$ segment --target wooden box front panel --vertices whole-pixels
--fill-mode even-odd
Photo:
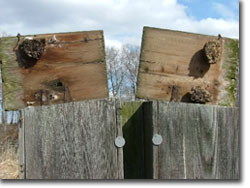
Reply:
[[[31,36],[21,36],[19,42],[17,37],[13,37],[1,38],[0,45],[0,57],[2,65],[3,95],[4,106],[6,110],[13,110],[22,108],[31,105],[35,106],[68,102],[73,101],[79,101],[87,99],[108,98],[108,93],[106,67],[103,31],[88,31],[86,32],[62,33],[37,35]],[[25,65],[26,61],[20,53],[19,47],[24,40],[45,40],[44,50],[38,61]]]
[[[192,87],[199,86],[204,87],[212,95],[210,104],[235,105],[235,91],[230,92],[230,87],[237,88],[236,84],[232,82],[232,78],[228,75],[231,71],[236,82],[238,66],[238,61],[230,59],[232,55],[233,57],[239,48],[235,49],[235,43],[238,44],[238,41],[222,37],[221,42],[221,59],[215,64],[206,63],[206,57],[203,48],[208,41],[215,40],[219,37],[195,34],[161,29],[146,27],[144,27],[143,35],[139,70],[137,88],[137,98],[152,99],[160,99],[169,101],[186,102],[190,102],[190,92]]]

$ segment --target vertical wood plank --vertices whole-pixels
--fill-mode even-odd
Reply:
[[[151,143],[152,147],[153,157],[153,179],[158,179],[159,175],[159,166],[154,164],[158,164],[159,162],[159,147],[154,145],[153,146],[152,139],[153,135],[156,134],[160,134],[161,129],[160,131],[158,124],[159,126],[158,122],[159,106],[158,102],[156,101],[155,100],[152,104],[152,120],[153,126],[152,131],[152,135],[149,139]]]
[[[239,108],[235,107],[234,108],[228,107],[209,106],[189,104],[170,103],[159,101],[158,104],[158,110],[157,125],[159,134],[161,134],[163,138],[163,142],[158,149],[157,155],[153,154],[153,157],[158,159],[153,160],[153,165],[154,171],[156,171],[154,178],[159,179],[239,179]]]
[[[114,116],[116,117],[116,128],[117,126],[116,134],[116,138],[117,136],[121,136],[123,137],[122,125],[121,121],[122,123],[121,112],[121,104],[122,104],[121,100],[117,99],[119,100],[115,100],[115,112]],[[124,156],[123,147],[119,148],[117,146],[117,156],[118,162],[117,162],[119,166],[118,167],[118,179],[124,179]]]
[[[18,137],[19,141],[19,168],[20,166],[19,171],[19,175],[20,179],[25,179],[26,174],[25,171],[26,173],[25,166],[26,168],[25,157],[25,129],[24,125],[25,127],[24,119],[21,118],[18,125],[19,125],[18,130],[19,128],[19,133]],[[21,117],[24,117],[24,114],[21,114]]]
[[[234,108],[226,108],[222,109],[218,109],[217,122],[218,120],[218,143],[221,143],[220,144],[217,150],[218,160],[218,168],[217,166],[218,175],[217,177],[221,179],[239,179],[240,177],[240,137],[239,139],[240,133],[240,126],[239,128],[240,122],[240,115],[239,110],[235,110]]]
[[[124,147],[123,146],[124,160],[124,177],[127,179],[140,179],[144,178],[145,171],[144,166],[144,123],[143,119],[144,115],[143,106],[143,102],[138,101],[136,102],[121,102],[121,115],[120,113],[122,127],[123,135],[126,141],[126,143]]]
[[[153,129],[155,127],[156,123],[152,123],[156,120],[155,116],[157,112],[156,110],[153,110],[153,106],[154,108],[156,103],[157,106],[157,103],[151,101],[149,102],[144,102],[143,105],[144,117],[143,115],[144,127],[144,166],[145,172],[144,174],[146,179],[151,179],[154,177],[155,169],[157,167],[153,168],[153,164],[158,164],[152,161],[158,158],[157,155],[156,157],[157,151],[152,151],[158,148],[153,147],[152,141]],[[154,111],[154,116],[153,114]]]
[[[25,113],[25,140],[26,162],[26,178],[29,179],[117,179],[122,177],[118,174],[124,169],[118,169],[121,167],[118,152],[114,142],[117,132],[115,109],[115,102],[108,100],[90,100],[92,101],[79,102],[39,107],[33,107],[24,109]]]
[[[175,106],[171,108],[171,104],[161,102],[158,103],[157,124],[159,134],[163,137],[163,141],[161,145],[154,147],[158,147],[158,154],[157,161],[154,161],[156,166],[157,174],[155,174],[154,178],[161,179],[184,179],[185,177],[184,171],[183,150],[183,131],[181,122],[183,119],[177,117],[182,117],[183,111]]]

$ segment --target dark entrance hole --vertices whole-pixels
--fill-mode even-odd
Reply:
[[[193,56],[190,62],[189,67],[189,76],[193,76],[195,78],[202,78],[208,71],[210,67],[210,63],[209,65],[208,60],[206,57],[206,55],[204,49],[200,49],[202,50],[197,51]]]

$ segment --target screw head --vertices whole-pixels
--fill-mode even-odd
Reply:
[[[162,136],[158,134],[154,134],[152,140],[153,144],[158,146],[159,145],[161,144],[163,140]]]
[[[116,136],[115,143],[116,147],[119,147],[120,148],[124,146],[125,144],[125,140],[122,136],[118,136],[117,138]]]

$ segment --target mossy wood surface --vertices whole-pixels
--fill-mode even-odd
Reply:
[[[0,39],[0,59],[2,64],[3,98],[4,106],[6,110],[15,110],[31,105],[35,106],[68,102],[73,101],[79,101],[87,99],[108,98],[108,93],[106,67],[105,56],[104,40],[102,31],[87,31],[85,32],[64,33],[46,34],[27,36],[21,36],[19,43],[17,37],[6,37]],[[20,54],[19,47],[23,41],[32,39],[45,41],[45,45],[44,50],[40,58],[32,64],[24,64],[25,61]],[[52,41],[54,37],[57,41]]]
[[[144,27],[143,34],[139,69],[137,86],[137,98],[152,99],[160,99],[168,101],[185,102],[192,102],[190,99],[191,88],[200,86],[206,89],[211,95],[211,101],[207,104],[215,104],[229,106],[235,106],[237,91],[239,60],[239,51],[238,40],[231,39],[222,37],[220,40],[221,46],[221,54],[219,59],[216,64],[209,64],[204,50],[204,46],[208,41],[217,40],[218,36],[210,36],[176,31],[161,29],[146,27]]]

